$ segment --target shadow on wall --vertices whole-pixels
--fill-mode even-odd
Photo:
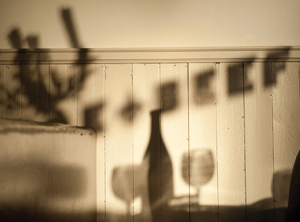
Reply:
[[[49,204],[62,200],[70,200],[82,197],[86,192],[87,187],[86,182],[87,180],[86,171],[82,168],[71,166],[62,166],[59,164],[49,163],[39,160],[34,161],[32,160],[29,162],[17,163],[17,161],[11,162],[12,161],[1,162],[0,169],[2,191],[0,193],[0,215],[1,221],[34,221],[52,221],[56,216],[59,221],[83,221],[79,211],[76,220],[76,211],[74,215],[66,215],[66,212],[60,212],[56,210],[51,211],[49,208]],[[91,217],[92,215],[92,211],[89,215],[84,215]]]
[[[50,73],[41,68],[41,61],[46,61],[49,56],[46,49],[41,50],[44,53],[39,53],[39,40],[38,36],[31,35],[23,37],[19,28],[13,28],[7,36],[12,48],[17,49],[15,60],[15,64],[20,65],[19,68],[15,69],[6,77],[9,84],[4,85],[0,84],[0,91],[3,95],[0,99],[0,105],[6,108],[7,117],[16,116],[20,113],[20,105],[22,110],[31,109],[36,110],[36,116],[43,116],[42,121],[65,123],[70,123],[69,119],[59,106],[66,101],[72,99],[76,100],[91,72],[87,66],[86,61],[93,62],[88,49],[83,48],[76,28],[71,9],[67,8],[61,8],[60,15],[71,47],[79,49],[77,59],[73,64],[78,68],[69,75],[63,76],[57,69],[50,69]],[[244,61],[243,65],[230,65],[227,71],[228,89],[228,96],[234,96],[253,89],[253,84],[248,80],[247,75],[244,71],[244,66],[250,66],[256,58],[249,58]],[[203,73],[199,73],[193,80],[194,84],[194,103],[198,105],[203,105],[215,102],[216,95],[211,89],[211,82],[215,75],[216,70],[209,70]],[[276,61],[280,58],[285,58],[289,53],[290,47],[286,47],[277,52],[269,55],[265,62],[264,73],[264,86],[267,87],[276,84],[277,75],[279,71],[285,68],[284,63],[276,64],[271,66],[270,62]],[[167,82],[160,87],[161,93],[161,103],[163,109],[172,110],[179,106],[176,95],[178,88],[176,82]],[[92,106],[86,107],[83,113],[85,119],[84,125],[96,128],[101,133],[103,129],[103,123],[98,116],[102,114],[105,105],[102,101]],[[119,113],[126,122],[131,123],[143,105],[139,103],[136,104],[129,101]],[[28,65],[23,65],[21,61],[28,62],[37,60],[36,64]],[[22,49],[27,45],[30,49]]]
[[[160,125],[160,110],[151,112],[151,133],[147,149],[144,155],[143,162],[139,165],[132,165],[118,166],[114,168],[112,176],[112,189],[116,197],[125,202],[127,206],[127,215],[115,215],[106,213],[106,221],[123,221],[126,217],[128,222],[133,218],[137,221],[158,221],[173,222],[188,221],[187,215],[195,220],[208,221],[212,221],[212,218],[225,217],[229,221],[244,221],[245,217],[245,213],[247,210],[247,217],[253,221],[274,221],[274,216],[279,221],[284,221],[288,199],[290,182],[291,176],[290,171],[283,171],[275,173],[273,177],[273,183],[269,185],[273,195],[269,198],[260,200],[248,206],[241,205],[233,206],[203,205],[199,202],[199,195],[205,195],[205,193],[200,193],[200,188],[210,181],[214,173],[215,164],[211,150],[202,148],[193,150],[189,157],[190,166],[187,165],[187,161],[182,161],[181,168],[182,179],[188,184],[198,190],[197,194],[193,196],[188,195],[175,198],[173,190],[174,185],[173,174],[173,165],[161,134]],[[141,198],[141,212],[133,215],[131,208],[133,202],[139,198]],[[299,191],[299,179],[296,185],[291,184],[291,192],[290,197]],[[294,199],[294,201],[290,198],[289,208],[293,207],[292,205],[299,202],[299,199]],[[294,169],[292,181],[298,179],[295,175],[298,171]],[[181,160],[187,160],[188,153],[184,153]],[[280,194],[274,194],[274,186],[276,186],[276,190],[280,190]],[[101,211],[98,213],[102,217]]]
[[[132,198],[142,197],[142,212],[133,216],[138,221],[186,221],[187,211],[190,218],[196,218],[202,221],[209,221],[221,212],[233,221],[245,220],[235,215],[244,215],[245,206],[206,206],[198,203],[198,197],[200,193],[200,188],[211,179],[215,168],[211,154],[202,149],[197,150],[190,154],[190,166],[182,164],[182,176],[186,183],[198,189],[197,197],[190,196],[174,197],[173,192],[173,166],[161,134],[159,119],[161,111],[157,110],[151,113],[152,122],[150,140],[141,165],[118,166],[114,168],[112,176],[112,190],[117,197],[126,203],[128,209],[126,215],[114,215],[104,212],[98,212],[99,215],[105,215],[108,222],[113,215],[115,221],[122,221],[126,218],[133,217],[130,209]],[[34,107],[39,115],[48,116],[50,122],[68,123],[67,118],[59,108],[59,104],[69,99],[75,98],[82,89],[84,84],[91,73],[84,61],[89,59],[89,50],[82,48],[72,17],[71,9],[61,9],[61,17],[67,31],[71,47],[80,48],[75,64],[79,67],[77,71],[63,79],[60,73],[51,70],[50,75],[43,75],[40,65],[42,60],[47,60],[47,53],[42,54],[46,57],[41,58],[38,52],[39,44],[38,36],[28,36],[23,38],[19,28],[15,28],[9,33],[8,38],[12,47],[18,50],[15,57],[15,63],[20,65],[21,69],[13,72],[10,76],[12,84],[0,87],[4,95],[5,101],[0,100],[0,104],[9,112],[19,111],[21,103],[22,109]],[[82,170],[70,167],[56,173],[59,167],[53,164],[33,162],[25,167],[23,166],[6,167],[5,163],[0,164],[0,176],[9,177],[13,180],[17,180],[19,174],[23,175],[38,173],[43,177],[47,171],[48,179],[42,180],[46,185],[45,191],[55,197],[63,196],[71,198],[81,194],[84,190],[82,182],[85,174]],[[273,197],[259,201],[247,207],[247,217],[252,218],[256,221],[274,221],[274,214],[279,220],[283,220],[286,208],[281,207],[274,209],[275,195],[273,191]],[[210,90],[211,80],[215,74],[215,69],[204,73],[200,73],[194,80],[195,84],[195,93],[194,102],[198,105],[213,103],[216,95]],[[227,71],[228,88],[228,95],[232,96],[254,88],[248,80],[242,65],[234,65],[229,67]],[[24,217],[30,221],[37,221],[37,206],[16,207],[19,203],[15,203],[13,212],[2,207],[0,212],[4,219],[15,221],[24,221]],[[161,105],[164,111],[174,110],[180,105],[176,96],[178,88],[176,82],[168,82],[161,85]],[[264,79],[264,86],[268,87],[276,83],[277,73],[284,68],[284,63],[274,67],[267,64],[277,58],[288,54],[290,48],[284,48],[280,54],[270,55],[266,61]],[[95,121],[105,107],[101,102],[93,106],[84,108],[85,126],[92,126],[102,133],[103,127],[101,121]],[[55,212],[47,212],[47,215],[39,215],[39,221],[53,221],[53,217],[57,221],[80,221],[77,212],[68,213],[64,212],[58,217]],[[142,105],[128,102],[119,114],[130,124]],[[64,180],[73,181],[76,185],[71,189],[63,186],[60,190],[47,188],[53,175]],[[285,172],[275,173],[273,181],[288,193],[288,188],[290,175]],[[295,201],[292,197],[300,191],[293,184],[299,174],[294,168],[291,187],[288,215],[293,215]],[[40,196],[40,187],[32,190],[33,204]],[[24,61],[37,60],[36,64],[29,66],[20,63],[20,58]],[[287,195],[283,195],[277,202],[283,203],[287,202]],[[251,58],[243,64],[251,65],[254,59]],[[22,49],[25,43],[29,45],[29,50]],[[38,98],[37,92],[44,98]],[[131,190],[134,183],[135,191]],[[22,100],[19,98],[22,91]],[[49,81],[52,85],[50,90]]]
[[[300,151],[299,151],[295,161],[292,173],[289,195],[288,208],[286,216],[286,222],[294,222],[299,221],[300,215]]]
[[[6,111],[6,117],[15,116],[14,113],[20,112],[20,105],[22,110],[31,109],[37,111],[31,115],[41,116],[44,121],[63,123],[68,123],[68,119],[58,106],[68,99],[77,99],[77,95],[81,92],[86,81],[91,73],[86,64],[81,61],[92,60],[89,56],[89,50],[80,47],[79,40],[72,18],[71,9],[62,9],[61,14],[63,21],[70,39],[71,47],[79,48],[77,61],[73,63],[77,65],[77,70],[65,77],[56,70],[52,70],[47,74],[48,70],[41,69],[41,61],[48,60],[47,50],[43,49],[43,54],[39,53],[39,41],[38,36],[31,36],[23,37],[19,28],[12,29],[8,35],[8,39],[11,45],[11,47],[18,50],[16,54],[14,64],[18,64],[18,68],[11,71],[10,75],[6,75],[6,80],[9,84],[3,85],[3,82],[0,87],[0,92],[3,93],[3,99],[1,96],[0,104]],[[92,123],[90,113],[93,119],[97,114],[102,112],[103,106],[101,102],[93,107],[87,107],[85,111],[85,125],[96,128],[100,133],[103,129],[101,121],[93,122]],[[26,65],[24,63],[37,60],[36,64]],[[22,49],[26,42],[30,49]],[[5,68],[9,69],[9,65]],[[51,88],[48,84],[51,83]],[[22,99],[20,95],[22,93]]]
[[[20,121],[4,120],[0,119],[0,148],[1,146],[0,158],[0,222],[28,221],[39,222],[43,221],[88,222],[96,221],[96,186],[95,182],[96,166],[96,132],[89,128],[83,128],[66,126],[59,124],[45,124],[28,121]]]

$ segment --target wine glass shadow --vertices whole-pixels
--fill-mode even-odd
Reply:
[[[134,198],[134,194],[133,183],[134,183],[133,178],[134,172],[134,168],[131,164],[126,166],[120,166],[116,167],[113,169],[112,178],[112,189],[115,196],[125,202],[126,202],[127,210],[127,217],[130,218],[131,213],[131,209],[130,205]]]
[[[212,152],[209,148],[201,148],[197,149],[190,150],[190,154],[186,152],[186,153],[183,154],[182,161],[182,175],[185,182],[190,185],[196,188],[198,192],[195,199],[191,202],[196,205],[200,204],[199,203],[200,197],[200,191],[201,187],[209,182],[212,178],[214,174],[215,167],[214,164],[214,160]],[[185,160],[189,160],[189,164],[187,161]]]

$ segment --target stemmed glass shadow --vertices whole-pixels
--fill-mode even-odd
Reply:
[[[190,153],[190,157],[188,158],[188,153],[184,153],[182,160],[182,175],[185,182],[197,188],[198,192],[198,200],[200,200],[200,191],[201,187],[210,181],[213,176],[214,172],[214,162],[213,155],[211,150],[207,148],[201,148],[199,149],[191,150]],[[188,159],[191,159],[190,160],[190,167],[188,167]]]
[[[127,216],[130,217],[131,213],[131,211],[130,206],[133,199],[134,199],[133,182],[134,167],[131,165],[127,166],[120,166],[116,167],[113,169],[112,180],[112,188],[113,192],[115,195],[117,197],[125,202],[126,202],[127,208]]]

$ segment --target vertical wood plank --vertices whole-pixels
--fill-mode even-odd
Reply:
[[[77,95],[78,91],[78,78],[77,80],[78,65],[72,65],[74,64],[70,65],[66,65],[66,80],[65,85],[66,83],[67,93],[68,95],[66,99],[63,103],[64,109],[67,113],[67,117],[69,118],[68,123],[74,125],[78,125],[78,99]]]
[[[63,111],[60,109],[59,104],[60,100],[66,93],[65,94],[64,84],[63,84],[65,80],[65,65],[61,64],[62,65],[51,64],[50,67],[50,96],[50,106],[49,121],[52,122],[67,123],[67,120]]]
[[[105,189],[104,166],[104,137],[103,114],[104,86],[104,65],[92,64],[85,67],[86,73],[88,75],[84,82],[80,91],[78,91],[78,122],[79,126],[83,126],[92,127],[97,130],[97,151],[96,156],[97,172],[96,176],[97,180],[97,221],[100,222],[105,221]]]
[[[5,88],[4,81],[5,65],[0,65],[0,118],[4,118],[5,112],[5,108],[4,104],[5,100],[5,90],[4,92]]]
[[[49,74],[50,65],[45,64],[41,65],[42,64],[38,65],[38,95],[37,114],[36,121],[41,122],[49,122],[50,108],[50,72]]]
[[[36,121],[37,115],[38,97],[39,93],[38,88],[38,66],[36,65],[22,65],[21,68],[21,77],[22,81],[21,96],[21,118],[24,120],[29,120]]]
[[[94,88],[94,126],[97,130],[97,188],[97,210],[98,214],[97,219],[98,222],[105,222],[105,211],[106,207],[105,203],[106,199],[105,190],[105,164],[104,141],[105,136],[104,119],[104,111],[103,113],[104,107],[104,65],[95,64],[94,67],[93,72],[94,84],[93,82]]]
[[[50,118],[50,122],[69,123],[67,124],[77,125],[78,120],[77,113],[77,65],[51,65],[50,68]]]
[[[91,64],[85,66],[84,71],[87,73],[77,73],[80,75],[87,75],[84,82],[79,83],[77,84],[81,84],[78,91],[78,125],[81,126],[93,127],[97,132],[97,148],[96,157],[97,171],[96,175],[97,187],[97,221],[105,221],[105,189],[104,166],[104,150],[103,119],[103,111],[104,89],[104,69],[103,65]],[[80,68],[77,70],[82,70]]]
[[[189,184],[184,181],[182,173],[185,169],[182,169],[184,165],[188,165],[188,141],[188,81],[187,76],[188,74],[186,62],[181,64],[161,64],[161,105],[162,109],[161,120],[162,139],[163,139],[172,162],[173,172],[173,190],[174,199],[168,202],[171,209],[176,209],[176,207],[184,205],[188,206],[189,198]],[[163,207],[162,212],[162,221],[176,220],[183,221],[189,221],[189,212],[183,211],[179,214],[173,213],[169,215],[167,209]],[[162,192],[162,198],[164,198],[164,194]]]
[[[81,126],[95,127],[94,121],[95,117],[94,112],[97,97],[99,97],[98,102],[102,95],[100,94],[97,95],[95,91],[97,86],[95,85],[98,84],[102,84],[96,81],[101,79],[95,79],[98,77],[97,74],[102,74],[104,73],[96,73],[96,71],[101,71],[101,69],[99,70],[97,65],[89,64],[91,65],[85,65],[85,71],[88,73],[80,74],[78,75],[87,75],[87,76],[84,82],[80,83],[79,82],[77,83],[81,85],[79,90],[78,93],[78,125]],[[85,115],[86,110],[88,112],[87,114],[88,116]],[[81,70],[80,68],[77,70]]]
[[[20,119],[21,117],[21,67],[18,65],[7,65],[5,66],[4,79],[4,84],[6,93],[5,97],[4,108],[5,106],[4,116],[5,118],[14,119]]]
[[[104,172],[103,137],[103,128],[101,128],[103,121],[103,114],[102,110],[103,106],[103,94],[104,90],[103,71],[103,65],[90,64],[88,65],[84,65],[84,70],[82,67],[78,67],[78,71],[84,72],[86,73],[78,73],[78,76],[86,75],[83,83],[78,81],[78,125],[81,126],[92,127],[97,130],[96,165],[96,169],[97,205],[97,221],[100,222],[105,221],[105,207]]]
[[[245,217],[245,182],[244,159],[244,126],[243,93],[240,91],[236,92],[234,89],[244,89],[238,86],[243,86],[243,69],[242,64],[224,64],[219,64],[219,69],[217,77],[217,126],[218,169],[219,202],[219,222],[230,221],[242,221]],[[234,212],[227,208],[229,206],[238,206],[238,209],[234,210]],[[230,78],[234,76],[237,78]]]
[[[190,190],[191,196],[197,195],[196,201],[191,198],[191,211],[196,205],[198,209],[203,209],[198,206],[205,206],[205,211],[211,211],[209,221],[218,221],[218,199],[217,192],[218,194],[217,179],[217,152],[216,147],[217,135],[217,112],[216,103],[217,93],[216,91],[217,71],[215,63],[189,63],[189,124],[190,146],[190,169],[196,169],[196,166],[200,166],[201,159],[197,160],[194,156],[202,150],[208,150],[211,152],[213,159],[212,166],[208,165],[204,167],[213,167],[212,176],[203,186],[196,187],[192,185]],[[200,175],[198,171],[194,172],[190,172],[190,176],[192,181],[197,181],[196,177]],[[201,216],[191,214],[191,221],[198,221],[202,219]],[[200,194],[195,193],[199,188]],[[201,180],[205,180],[202,174]],[[210,208],[207,206],[213,206]]]
[[[249,81],[243,85],[250,84],[253,86],[250,90],[245,89],[245,139],[246,161],[246,190],[247,212],[247,221],[253,221],[253,222],[261,220],[260,215],[261,211],[268,211],[268,221],[274,221],[274,204],[271,190],[273,177],[273,155],[272,108],[272,100],[271,96],[272,92],[271,87],[264,87],[264,75],[270,75],[270,73],[264,73],[264,65],[265,66],[271,66],[271,63],[266,64],[262,63],[246,63],[244,69],[244,80]]]
[[[149,166],[145,158],[147,147],[149,143],[151,131],[151,120],[150,112],[156,110],[160,109],[159,96],[160,79],[159,72],[159,64],[133,64],[133,100],[137,105],[134,117],[133,134],[134,158],[134,197],[135,195],[134,204],[134,221],[141,222],[151,221],[151,212],[148,193],[147,180],[148,170]]]
[[[30,120],[34,121],[43,122],[49,122],[49,65],[22,65],[22,81],[21,102],[22,110],[21,115],[22,119]]]
[[[86,65],[85,70],[86,73],[79,73],[79,75],[87,75],[84,82],[77,84],[83,84],[79,87],[78,96],[78,125],[81,126],[93,127],[97,132],[97,149],[96,156],[97,172],[96,176],[97,180],[97,221],[100,222],[105,221],[105,193],[104,162],[104,140],[103,111],[104,89],[104,66],[96,64]]]
[[[297,154],[299,150],[299,117],[300,113],[299,92],[299,63],[288,62],[290,63],[272,63],[272,74],[277,76],[275,84],[273,86],[273,111],[274,149],[274,187],[273,185],[275,200],[275,221],[281,221],[284,217],[283,213],[279,209],[287,206],[290,178],[293,165]],[[277,72],[278,68],[278,67],[286,67]]]
[[[132,123],[130,117],[132,114],[132,64],[124,64],[116,65],[106,65],[105,96],[105,103],[109,106],[105,110],[105,154],[106,170],[105,174],[106,186],[106,220],[114,221],[121,217],[123,221],[132,221],[133,217],[132,212],[133,190],[133,143],[132,138],[133,134],[132,129]]]

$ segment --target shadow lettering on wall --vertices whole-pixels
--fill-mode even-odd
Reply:
[[[269,63],[270,61],[274,61],[278,60],[283,57],[284,58],[286,58],[287,57],[289,53],[290,47],[286,47],[282,49],[282,51],[274,53],[269,54],[268,57],[265,62],[264,71],[264,86],[267,87],[271,86],[276,84],[277,78],[277,76],[279,72],[284,70],[285,68],[285,64],[283,63],[276,63],[275,62],[276,66],[270,66]]]
[[[15,63],[22,67],[16,70],[10,77],[14,83],[14,87],[1,85],[0,89],[4,94],[5,102],[0,99],[0,104],[5,106],[8,112],[18,112],[21,104],[23,110],[34,106],[40,116],[44,116],[44,120],[48,118],[48,122],[69,123],[68,117],[59,107],[58,105],[71,98],[75,99],[82,90],[86,81],[92,72],[88,67],[86,61],[92,62],[93,60],[89,53],[89,49],[83,48],[76,27],[71,8],[62,8],[60,11],[60,17],[68,38],[71,47],[79,49],[77,59],[72,65],[76,65],[77,69],[74,73],[63,78],[61,73],[55,69],[50,71],[49,75],[43,75],[43,71],[40,66],[42,60],[47,60],[47,50],[43,49],[43,58],[41,58],[41,53],[38,53],[39,45],[39,38],[35,35],[29,35],[24,38],[21,33],[20,29],[16,27],[11,30],[7,37],[11,45],[11,47],[18,50],[15,57]],[[247,73],[244,72],[244,66],[251,66],[255,58],[249,56],[240,66],[239,64],[230,66],[227,70],[227,87],[229,96],[235,96],[244,92],[253,90],[253,85],[248,79]],[[213,80],[216,74],[216,70],[209,70],[204,73],[200,73],[193,79],[195,95],[193,100],[196,105],[203,105],[213,103],[216,96],[210,88]],[[286,68],[284,63],[276,63],[280,58],[280,61],[288,56],[291,47],[283,47],[280,52],[269,54],[265,62],[264,71],[264,86],[267,87],[276,84],[278,73]],[[163,83],[159,87],[159,96],[158,101],[161,101],[161,107],[166,111],[170,111],[179,107],[178,98],[178,83],[174,81]],[[94,123],[87,113],[93,113],[95,117],[101,114],[104,109],[104,103],[100,102],[93,107],[87,107],[83,114],[85,121],[84,125],[94,127],[100,132],[104,129],[101,121]],[[136,115],[144,105],[139,102],[128,102],[119,113],[126,122],[131,123]],[[33,60],[38,62],[32,66],[24,65]],[[24,49],[25,44],[29,46],[30,50]],[[20,99],[20,91],[22,91],[22,99]],[[37,95],[44,98],[37,99]],[[48,83],[51,82],[51,90]]]
[[[244,70],[244,65],[251,66],[251,64],[254,59],[250,59],[248,62],[241,64],[229,66],[227,71],[228,83],[228,94],[231,95],[242,93],[245,91],[249,91],[253,89],[253,85],[249,82],[248,78],[247,73],[244,72],[245,68]]]
[[[194,77],[193,82],[195,83],[194,86],[194,90],[195,94],[194,99],[195,104],[200,105],[212,103],[215,101],[215,97],[216,97],[215,93],[211,90],[211,86],[212,82],[215,77],[215,73],[214,70],[212,70],[201,73]]]

